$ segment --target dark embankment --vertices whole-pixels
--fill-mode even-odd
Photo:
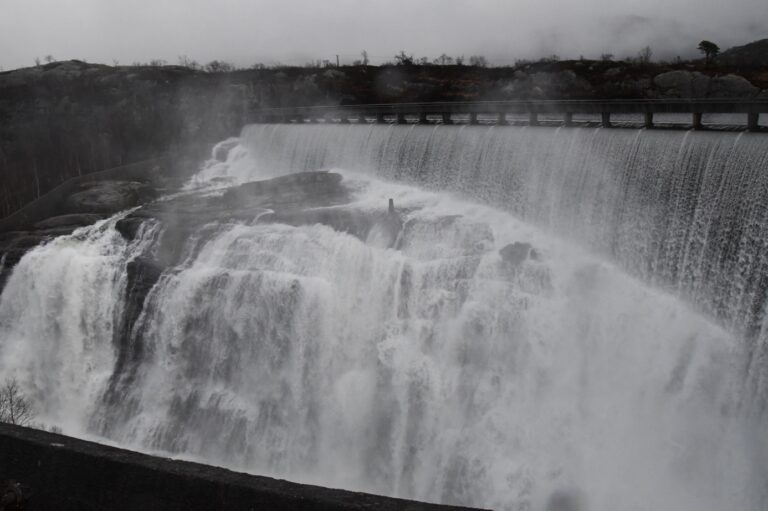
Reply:
[[[5,509],[76,511],[132,511],[142,509],[161,509],[166,511],[225,510],[292,510],[411,510],[457,510],[466,508],[436,505],[301,484],[240,473],[201,464],[150,456],[42,431],[0,423],[0,485],[7,495],[15,493]],[[13,500],[23,501],[19,508]]]

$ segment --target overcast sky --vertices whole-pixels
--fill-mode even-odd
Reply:
[[[510,63],[519,58],[530,58],[556,54],[563,58],[596,57],[603,53],[633,56],[647,44],[657,57],[691,56],[700,40],[711,39],[723,48],[768,37],[768,0],[282,0],[0,0],[0,65],[4,70],[32,65],[35,58],[51,54],[58,60],[76,58],[94,62],[127,64],[159,58],[174,64],[182,54],[204,63],[219,58],[245,66],[258,62],[299,64],[316,59],[334,59],[338,53],[344,63],[359,58],[359,51],[366,49],[375,64],[391,58],[399,49],[421,56],[485,54],[493,63]]]

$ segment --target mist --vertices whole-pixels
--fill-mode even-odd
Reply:
[[[768,32],[768,11],[763,0],[739,0],[728,2],[714,0],[684,1],[585,0],[580,2],[561,0],[478,0],[473,2],[454,0],[393,0],[383,1],[333,0],[226,0],[215,2],[199,0],[139,0],[132,2],[105,2],[101,0],[0,0],[0,65],[5,70],[33,65],[34,59],[52,55],[56,60],[77,59],[93,62],[130,64],[158,58],[174,64],[182,54],[202,62],[221,58],[245,67],[257,62],[301,65],[309,61],[338,58],[343,64],[358,59],[361,51],[366,50],[374,64],[384,63],[401,50],[420,56],[483,54],[494,64],[511,64],[517,59],[534,58],[556,54],[562,58],[595,57],[608,52],[618,57],[635,56],[642,47],[651,46],[655,58],[689,57],[695,55],[698,41],[709,38],[725,48],[765,37]]]

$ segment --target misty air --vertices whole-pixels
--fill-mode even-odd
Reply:
[[[768,508],[768,13],[763,0],[522,1],[478,0],[261,0],[132,2],[0,0],[0,406],[0,511],[264,510],[763,511]]]

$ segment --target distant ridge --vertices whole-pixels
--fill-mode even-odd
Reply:
[[[768,66],[768,38],[731,48],[721,54],[718,60],[724,63],[735,64],[759,66]]]

